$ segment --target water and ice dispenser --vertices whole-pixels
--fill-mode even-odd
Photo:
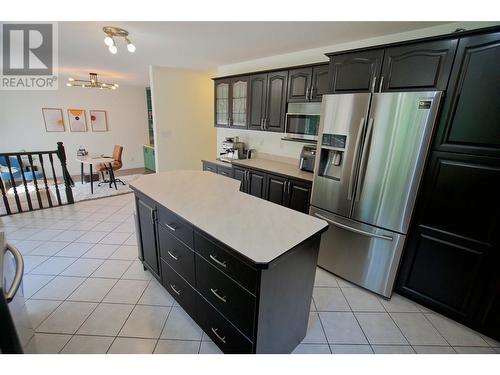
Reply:
[[[321,142],[320,159],[318,174],[323,177],[332,179],[338,181],[340,181],[342,173],[342,168],[346,143],[347,135],[335,134],[323,134]]]

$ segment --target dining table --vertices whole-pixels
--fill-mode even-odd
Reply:
[[[81,165],[81,183],[84,184],[84,165],[88,165],[90,174],[90,183],[91,193],[92,195],[94,190],[93,185],[93,166],[97,164],[101,164],[101,163],[105,165],[108,171],[110,180],[109,183],[109,188],[113,184],[116,191],[117,187],[113,169],[112,164],[114,160],[113,158],[102,155],[95,156],[91,156],[87,154],[88,155],[82,155],[77,156],[77,160]]]

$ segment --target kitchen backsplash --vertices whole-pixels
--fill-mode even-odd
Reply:
[[[249,130],[241,130],[221,128],[217,128],[217,158],[222,147],[222,143],[226,137],[239,137],[239,141],[244,142],[247,149],[248,148],[256,149],[256,157],[260,154],[265,154],[274,155],[278,157],[283,157],[285,161],[288,157],[295,160],[299,159],[303,144],[298,142],[284,141],[280,139],[284,136],[284,133],[278,133]]]

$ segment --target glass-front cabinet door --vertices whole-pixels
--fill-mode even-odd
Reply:
[[[231,98],[231,105],[230,126],[232,127],[247,128],[248,108],[248,77],[240,77],[231,80],[231,88],[230,92]]]
[[[215,80],[215,126],[228,127],[230,123],[230,80]]]

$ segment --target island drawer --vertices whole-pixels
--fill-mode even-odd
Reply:
[[[165,228],[169,230],[171,234],[178,238],[188,246],[192,248],[193,246],[193,229],[191,225],[164,207],[158,206],[158,223],[162,224]]]
[[[207,261],[221,271],[228,275],[252,293],[256,294],[257,276],[257,271],[253,268],[235,257],[228,251],[199,233],[195,231],[194,238],[194,249],[199,254]]]
[[[253,334],[255,310],[256,301],[254,296],[237,284],[231,279],[206,261],[198,255],[196,257],[196,288],[200,294],[204,297],[249,338],[253,338]]]
[[[160,256],[165,262],[192,285],[195,285],[195,275],[194,252],[183,243],[169,233],[171,231],[160,224],[158,226],[158,232]]]
[[[237,329],[218,312],[202,296],[198,295],[197,300],[197,309],[198,323],[205,332],[224,353],[230,353],[234,354],[239,353],[252,353],[252,342],[250,341]]]
[[[162,271],[162,284],[185,311],[194,318],[196,313],[196,300],[197,292],[180,276],[162,259],[160,259]]]

